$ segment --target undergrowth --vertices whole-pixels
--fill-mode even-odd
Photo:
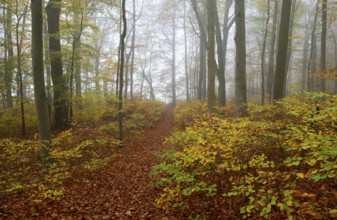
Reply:
[[[336,188],[337,170],[337,97],[321,93],[298,93],[279,102],[275,105],[266,106],[250,105],[250,116],[243,118],[228,117],[221,114],[193,114],[193,122],[185,129],[175,133],[167,140],[179,149],[168,151],[161,156],[162,162],[153,168],[151,174],[154,180],[152,185],[160,189],[161,193],[156,202],[157,206],[163,209],[177,209],[193,219],[213,219],[217,217],[236,219],[246,218],[251,219],[323,219],[337,217],[337,192]],[[181,118],[191,117],[189,104],[184,104],[183,111],[179,112]]]
[[[90,175],[100,168],[104,166],[118,154],[118,143],[116,139],[117,131],[115,127],[117,111],[116,106],[116,98],[112,97],[102,98],[93,94],[89,94],[74,105],[74,121],[71,129],[59,133],[55,133],[52,139],[52,144],[50,154],[53,164],[46,167],[40,164],[38,157],[41,145],[37,137],[30,139],[20,139],[18,134],[16,138],[6,138],[0,139],[0,206],[8,200],[12,198],[28,199],[38,203],[48,199],[53,200],[57,200],[63,198],[64,188],[65,181],[70,180],[77,181],[77,179]],[[126,135],[131,135],[136,133],[140,133],[143,129],[153,126],[161,117],[165,107],[162,103],[147,101],[137,101],[133,102],[127,102],[123,110],[125,131]],[[17,117],[19,113],[16,108],[3,110],[2,113],[6,113],[6,117],[1,119],[1,121],[8,120],[12,117]],[[13,129],[13,126],[18,126],[20,120],[16,120],[10,124],[6,124],[9,130]],[[34,118],[34,112],[26,111],[27,118]],[[27,125],[33,127],[36,120],[31,120]]]

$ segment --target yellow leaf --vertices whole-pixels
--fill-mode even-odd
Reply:
[[[288,200],[286,204],[289,206],[292,206],[293,202],[292,200]]]
[[[303,179],[305,177],[304,173],[297,173],[296,176],[301,179]]]
[[[330,211],[329,209],[329,214],[337,214],[337,209],[331,209]]]

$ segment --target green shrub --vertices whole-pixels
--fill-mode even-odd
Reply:
[[[255,219],[259,218],[272,219],[278,217],[291,219],[296,217],[305,218],[333,217],[337,211],[330,207],[337,206],[336,202],[330,202],[323,210],[321,200],[315,198],[331,197],[325,192],[317,191],[307,185],[318,184],[327,184],[323,181],[334,183],[337,176],[336,148],[337,144],[337,97],[319,93],[294,94],[296,95],[278,102],[276,106],[250,106],[250,116],[246,118],[230,118],[226,119],[213,115],[201,114],[183,131],[175,133],[167,140],[176,146],[181,150],[165,152],[162,156],[162,162],[153,168],[152,173],[154,179],[153,185],[161,189],[161,194],[155,203],[161,208],[166,209],[177,208],[191,215],[201,215],[206,218],[218,215],[224,210],[226,216],[238,216]],[[195,210],[210,210],[206,212],[195,213]]]

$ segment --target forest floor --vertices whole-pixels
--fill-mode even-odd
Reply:
[[[169,144],[163,143],[166,137],[169,137],[173,129],[173,109],[168,106],[162,118],[154,127],[149,129],[140,137],[128,137],[125,142],[125,148],[107,165],[89,177],[75,178],[74,180],[66,182],[64,196],[60,201],[50,201],[37,204],[24,201],[16,201],[10,205],[10,210],[15,210],[11,214],[3,216],[5,219],[109,219],[160,219],[168,214],[157,208],[154,203],[160,192],[148,185],[151,181],[149,174],[153,166],[158,163],[158,154],[164,150],[172,148]]]

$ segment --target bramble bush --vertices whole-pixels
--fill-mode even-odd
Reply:
[[[337,175],[337,104],[337,97],[321,93],[298,93],[277,103],[276,105],[266,106],[250,105],[250,116],[245,118],[225,117],[218,115],[201,114],[196,116],[193,122],[185,130],[174,133],[167,141],[177,146],[178,150],[165,152],[161,157],[163,161],[152,169],[151,174],[154,178],[152,185],[161,189],[161,194],[155,202],[160,208],[167,209],[176,208],[192,218],[213,218],[217,216],[238,219],[242,218],[261,219],[317,219],[337,217],[336,200],[337,191],[334,186]]]

